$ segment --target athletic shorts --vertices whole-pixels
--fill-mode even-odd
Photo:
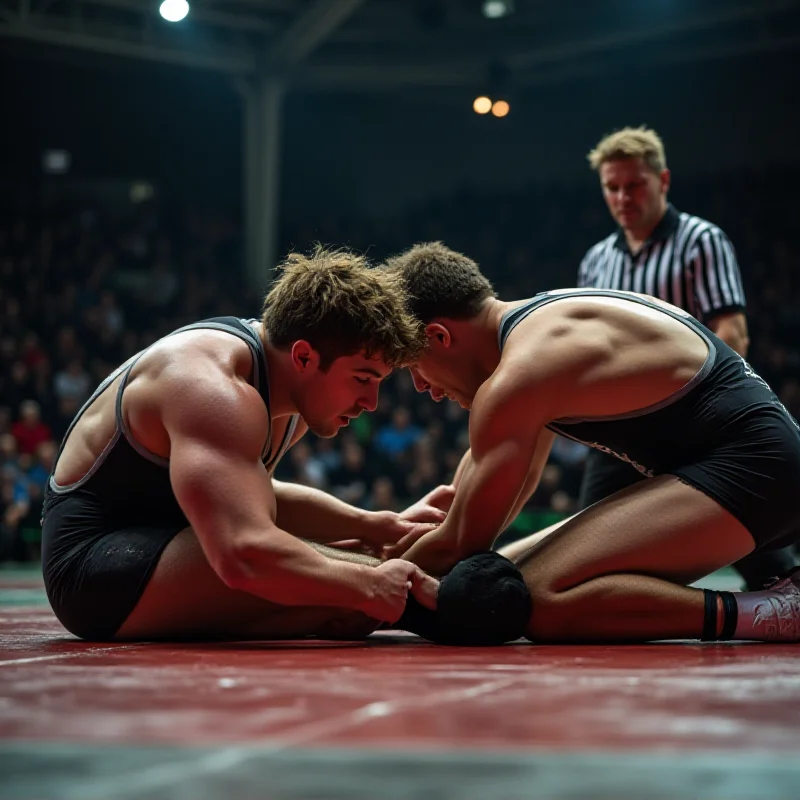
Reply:
[[[582,510],[625,488],[648,479],[629,464],[613,456],[597,450],[591,450],[587,456],[581,488],[578,507]],[[792,569],[796,564],[791,548],[767,543],[733,565],[743,578],[748,589],[757,591],[772,577],[783,575]],[[709,481],[707,475],[682,478],[701,490]],[[788,536],[789,540],[800,539],[800,535],[796,537]],[[712,489],[707,489],[706,493],[713,496]],[[714,481],[714,473],[712,469],[710,480]],[[731,508],[732,513],[736,510]]]
[[[712,498],[741,522],[753,537],[757,549],[776,550],[800,541],[800,528],[797,505],[800,488],[800,432],[784,410],[774,407],[754,410],[731,423],[731,428],[722,441],[692,463],[664,470]]]
[[[778,408],[760,408],[752,411],[733,422],[720,442],[690,463],[661,470],[654,474],[671,474],[715,500],[745,526],[754,538],[757,550],[777,550],[800,541],[800,517],[795,503],[800,493],[800,436],[792,421]],[[584,509],[616,492],[648,479],[627,463],[595,449],[588,454],[578,507]]]
[[[42,557],[45,588],[54,613],[65,628],[76,636],[89,641],[110,641],[137,604],[166,546],[188,524],[184,519],[168,526],[132,525],[128,527],[110,527],[95,497],[89,492],[78,488],[68,494],[53,498],[44,516],[42,534]]]

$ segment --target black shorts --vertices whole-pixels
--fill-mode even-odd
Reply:
[[[663,471],[677,477],[715,500],[741,522],[753,537],[757,549],[773,550],[782,548],[800,541],[800,526],[798,522],[797,499],[800,492],[800,432],[784,410],[772,407],[751,412],[735,422],[736,432],[693,463]]]
[[[795,502],[800,494],[800,433],[785,412],[775,406],[753,410],[733,423],[721,442],[691,463],[665,469],[655,474],[671,474],[712,498],[741,522],[754,538],[757,550],[776,550],[800,541],[800,516]],[[592,450],[588,456],[578,505],[583,509],[622,489],[647,479],[628,463],[600,451]]]
[[[165,548],[180,530],[189,525],[184,519],[168,526],[133,525],[120,528],[110,524],[93,495],[79,488],[53,500],[44,516],[42,534],[42,557],[45,588],[54,613],[67,630],[81,638],[92,641],[110,641],[137,604]]]

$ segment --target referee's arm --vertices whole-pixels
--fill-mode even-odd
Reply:
[[[703,323],[740,355],[746,357],[749,344],[747,321],[744,311],[745,300],[740,271],[733,245],[724,233],[717,228],[701,233],[693,253],[694,269],[688,272],[693,276],[696,301],[701,312]]]

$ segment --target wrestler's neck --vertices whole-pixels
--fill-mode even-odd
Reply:
[[[259,322],[254,326],[262,343],[266,357],[269,380],[270,415],[273,420],[298,413],[298,409],[294,399],[295,395],[294,391],[296,376],[292,367],[289,354],[276,348],[268,341],[263,324]]]
[[[498,343],[498,333],[502,317],[509,305],[494,298],[489,298],[483,304],[478,314],[467,320],[448,320],[443,322],[452,332],[462,353],[468,353],[474,375],[479,385],[489,378],[497,368],[500,360],[500,351]]]

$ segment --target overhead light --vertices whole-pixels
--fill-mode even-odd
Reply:
[[[160,6],[159,11],[162,17],[169,22],[178,22],[184,19],[189,14],[189,3],[185,0],[163,0]]]
[[[68,151],[57,149],[43,151],[42,157],[42,169],[45,174],[60,175],[68,173],[71,165],[72,159],[71,155]]]
[[[503,100],[498,100],[491,106],[491,111],[494,116],[499,118],[504,117],[508,115],[510,111],[510,105],[507,101]]]
[[[490,98],[485,96],[480,96],[475,98],[473,105],[473,110],[478,114],[487,114],[492,108],[492,102]]]
[[[138,181],[131,184],[129,193],[130,201],[134,204],[142,203],[152,199],[155,193],[154,188],[149,182],[142,181]]]
[[[482,5],[482,12],[484,16],[489,19],[499,19],[513,13],[514,9],[514,4],[513,0],[483,0]]]

